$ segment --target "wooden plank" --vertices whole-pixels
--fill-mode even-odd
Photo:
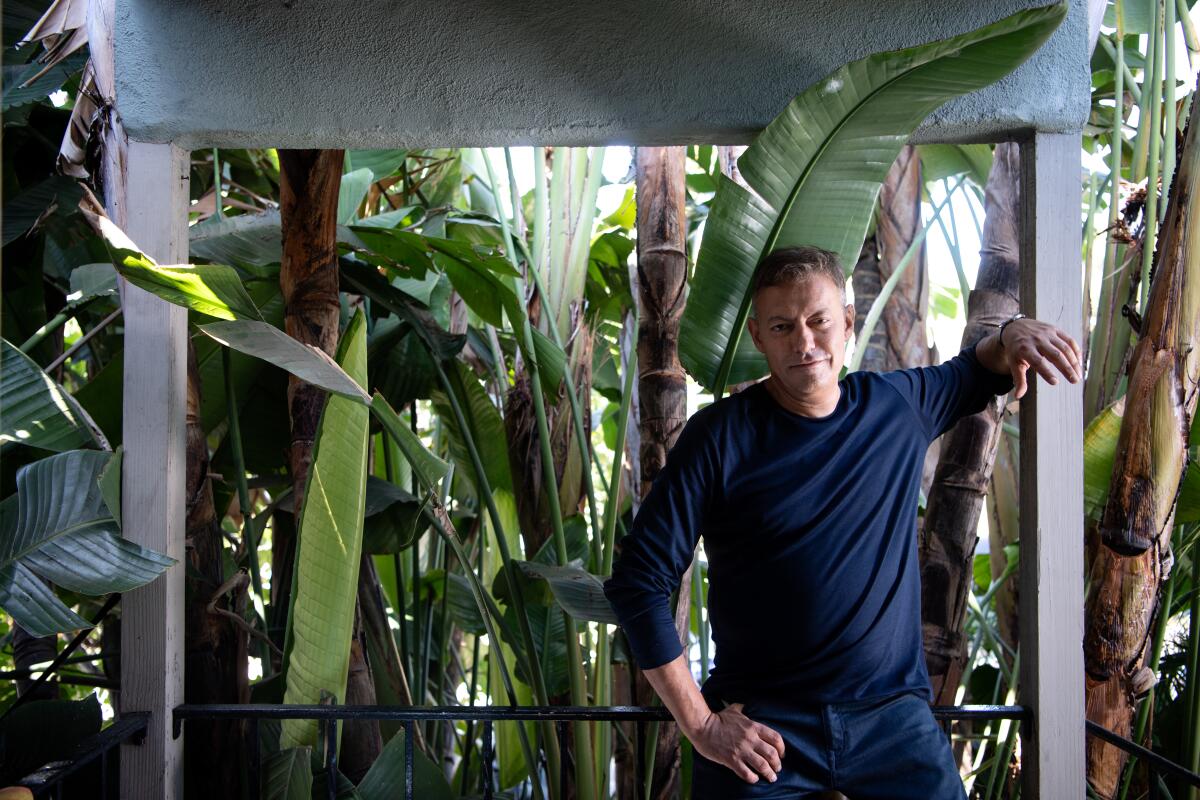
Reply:
[[[183,795],[183,741],[172,736],[172,710],[184,700],[184,595],[186,338],[187,312],[133,286],[124,285],[124,373],[122,511],[125,537],[176,559],[178,563],[148,586],[125,593],[122,599],[122,711],[149,711],[149,728],[143,745],[121,747],[121,797],[180,799]],[[129,142],[126,166],[126,232],[147,254],[164,264],[187,261],[188,152],[173,145]]]
[[[1085,797],[1085,729],[1082,644],[1083,628],[1083,547],[1082,384],[1061,383],[1052,387],[1038,380],[1022,400],[1020,415],[1020,668],[1018,701],[1032,709],[1033,720],[1021,729],[1023,797],[1050,800]],[[1021,146],[1021,307],[1024,314],[1055,324],[1082,342],[1082,302],[1080,176],[1080,134],[1035,134]]]

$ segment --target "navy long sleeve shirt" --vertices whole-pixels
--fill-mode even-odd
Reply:
[[[669,603],[702,535],[708,560],[708,611],[716,652],[702,694],[734,702],[759,698],[808,703],[849,702],[911,690],[932,698],[923,652],[916,519],[922,467],[928,445],[959,418],[982,410],[990,399],[1013,389],[1011,376],[992,373],[979,363],[972,345],[944,364],[882,373],[854,372],[841,379],[837,408],[827,417],[807,417],[785,410],[760,383],[703,408],[689,419],[639,510],[604,589],[641,668],[651,669],[672,661],[682,652]]]

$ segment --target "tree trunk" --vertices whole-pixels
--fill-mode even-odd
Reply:
[[[225,618],[209,611],[210,602],[233,613],[239,613],[238,604],[218,595],[225,582],[223,558],[223,538],[213,496],[206,437],[200,422],[201,384],[194,348],[189,338],[187,357],[186,449],[186,520],[187,556],[185,622],[185,702],[199,704],[223,704],[246,703],[249,699],[246,665],[247,647],[246,635]],[[245,757],[245,722],[236,720],[197,720],[189,723],[185,744],[185,784],[188,797],[236,796],[239,784],[239,761]]]
[[[285,331],[292,337],[334,356],[338,344],[340,308],[338,268],[336,250],[336,215],[344,155],[344,150],[279,150],[281,227],[283,242],[280,281],[285,307]],[[317,429],[326,398],[323,390],[289,375],[288,399],[291,428],[290,463],[297,521],[303,502]],[[377,721],[364,721],[345,724],[341,760],[345,773],[362,776],[383,749]],[[356,605],[346,696],[337,701],[348,704],[375,705],[375,692],[361,637],[361,610]],[[277,576],[280,598],[289,591],[296,550],[294,537],[275,542],[279,549],[273,553],[273,576]]]
[[[967,654],[962,632],[973,573],[973,557],[978,538],[976,531],[995,460],[1004,400],[998,397],[982,412],[959,420],[943,438],[942,451],[930,492],[920,542],[923,629],[926,659],[936,704],[953,704]],[[992,326],[1018,310],[1019,275],[1017,214],[1019,197],[1018,146],[1010,143],[997,145],[986,191],[986,215],[978,276],[969,301],[968,321],[961,343],[965,347],[977,342],[995,330]]]
[[[861,261],[853,276],[856,310],[856,332],[860,332],[867,313],[878,294],[922,229],[921,210],[922,180],[920,158],[915,147],[906,145],[889,171],[880,192],[879,215],[875,232],[879,261],[872,264]],[[864,370],[884,371],[931,364],[926,325],[929,296],[929,287],[924,246],[921,245],[884,307],[875,335],[866,345],[861,363]]]
[[[336,353],[339,316],[339,285],[335,249],[337,200],[343,161],[342,150],[279,150],[282,251],[280,281],[285,307],[285,332],[301,342],[315,346],[332,356]],[[298,525],[316,432],[325,397],[321,390],[289,374],[288,401],[291,429],[289,460],[293,484],[292,504]],[[282,610],[289,605],[296,544],[293,530],[276,531],[272,551],[272,604]]]
[[[685,149],[681,147],[650,148],[640,147],[636,150],[637,248],[638,263],[636,289],[639,306],[639,325],[637,342],[641,496],[646,496],[687,419],[686,377],[678,358],[679,325],[685,304],[687,272],[686,235]],[[678,725],[670,721],[661,724],[657,740],[651,798],[668,798],[678,791],[680,762]],[[675,612],[676,630],[685,642],[689,630],[691,566],[681,580]],[[621,759],[627,768],[618,776],[619,797],[636,797],[636,761]],[[640,671],[631,664],[638,705],[652,705],[653,690]]]
[[[1200,148],[1195,140],[1200,134],[1200,103],[1193,107],[1158,244],[1140,337],[1130,359],[1130,376],[1108,498],[1099,527],[1101,543],[1091,564],[1084,644],[1088,719],[1127,736],[1134,712],[1134,698],[1152,682],[1148,679],[1159,667],[1150,657],[1151,630],[1163,584],[1171,569],[1170,539],[1178,490],[1187,466],[1188,438],[1200,388],[1200,228],[1189,219],[1189,203],[1200,187]],[[1088,778],[1099,795],[1109,797],[1116,791],[1124,755],[1092,738],[1088,743]]]
[[[283,244],[280,281],[285,307],[285,329],[287,334],[303,343],[317,347],[331,356],[335,355],[339,332],[339,285],[336,252],[336,213],[344,150],[280,150],[280,207]],[[305,486],[312,457],[312,450],[325,395],[321,389],[289,375],[288,401],[292,427],[290,461],[297,509],[302,508]]]
[[[915,147],[906,144],[886,176],[880,193],[878,218],[874,234],[867,239],[852,273],[856,317],[855,324],[856,334],[860,334],[867,315],[880,292],[922,229],[921,198],[923,184],[919,154]],[[886,304],[869,341],[855,345],[865,348],[860,368],[870,371],[886,371],[934,364],[935,352],[928,345],[927,323],[929,287],[925,250],[922,244],[895,287]],[[938,445],[935,441],[927,453],[922,480],[922,491],[928,493],[937,461]]]
[[[992,576],[1001,576],[1009,565],[1005,547],[1017,544],[1019,537],[1019,500],[1018,455],[1016,442],[1013,437],[1002,434],[997,448],[990,489],[988,493],[990,570]],[[1014,573],[994,594],[993,599],[1000,635],[1015,651],[1019,644],[1019,583]]]

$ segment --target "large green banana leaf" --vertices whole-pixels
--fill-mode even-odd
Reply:
[[[370,405],[370,397],[361,385],[318,348],[304,344],[268,323],[254,320],[238,319],[196,326],[206,335],[234,350],[263,359],[295,375],[305,381],[342,397],[356,401],[365,406]]]
[[[992,165],[992,151],[990,146],[985,144],[927,144],[918,146],[922,167],[922,178],[926,182],[948,178],[958,175],[964,175],[981,192],[985,186]]]
[[[296,747],[279,751],[265,758],[262,767],[261,787],[263,800],[311,800],[312,795],[313,777],[311,764],[312,754],[312,747]]]
[[[0,605],[31,633],[40,636],[87,627],[87,623],[68,610],[43,583],[41,579],[82,594],[94,596],[124,591],[149,583],[175,561],[124,539],[104,499],[100,480],[113,454],[99,451],[75,450],[49,456],[22,468],[17,475],[17,493],[0,504]]]
[[[16,442],[33,447],[60,452],[81,447],[99,447],[107,449],[108,445],[101,431],[78,403],[31,359],[8,341],[0,338],[0,442]]]
[[[363,800],[386,800],[405,796],[406,786],[405,751],[405,733],[401,731],[389,741],[356,789]],[[413,797],[431,800],[448,800],[455,796],[439,768],[418,748],[414,747],[413,758]]]
[[[160,266],[147,256],[108,219],[85,213],[112,253],[117,270],[132,283],[166,301],[215,318],[219,321],[197,326],[206,335],[232,349],[267,361],[322,389],[356,400],[366,406],[370,404],[370,395],[322,351],[294,339],[266,321],[234,268],[217,264],[199,265]]]
[[[330,395],[320,421],[303,506],[300,512],[296,587],[291,618],[291,646],[287,655],[285,703],[317,704],[323,690],[344,703],[362,540],[366,488],[369,417],[367,406],[337,395]],[[360,311],[350,322],[339,346],[338,363],[359,385],[366,385],[366,320]],[[281,748],[316,744],[317,724],[312,720],[286,720],[282,727]]]
[[[749,286],[756,266],[772,250],[786,246],[815,245],[838,253],[846,266],[856,261],[882,181],[911,132],[928,114],[953,97],[979,89],[1003,77],[1030,56],[1049,37],[1066,13],[1065,3],[1024,11],[972,32],[935,43],[875,55],[847,64],[801,94],[763,131],[741,157],[738,166],[749,190],[722,175],[709,215],[681,327],[679,348],[682,364],[705,387],[719,395],[727,384],[759,378],[766,373],[766,362],[743,333],[750,306]]]
[[[245,289],[238,273],[231,267],[217,264],[160,266],[142,254],[130,251],[114,252],[114,267],[131,283],[167,301],[217,319],[232,320],[240,319],[261,320],[261,314]]]

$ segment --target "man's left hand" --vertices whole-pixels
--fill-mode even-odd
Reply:
[[[1058,384],[1058,372],[1072,383],[1077,383],[1083,375],[1081,349],[1075,339],[1054,325],[1028,318],[1022,318],[1009,323],[1003,330],[1003,336],[993,334],[981,342],[976,352],[984,366],[993,371],[1011,373],[1014,382],[1015,398],[1020,399],[1028,389],[1028,371],[1031,369],[1051,385]]]

